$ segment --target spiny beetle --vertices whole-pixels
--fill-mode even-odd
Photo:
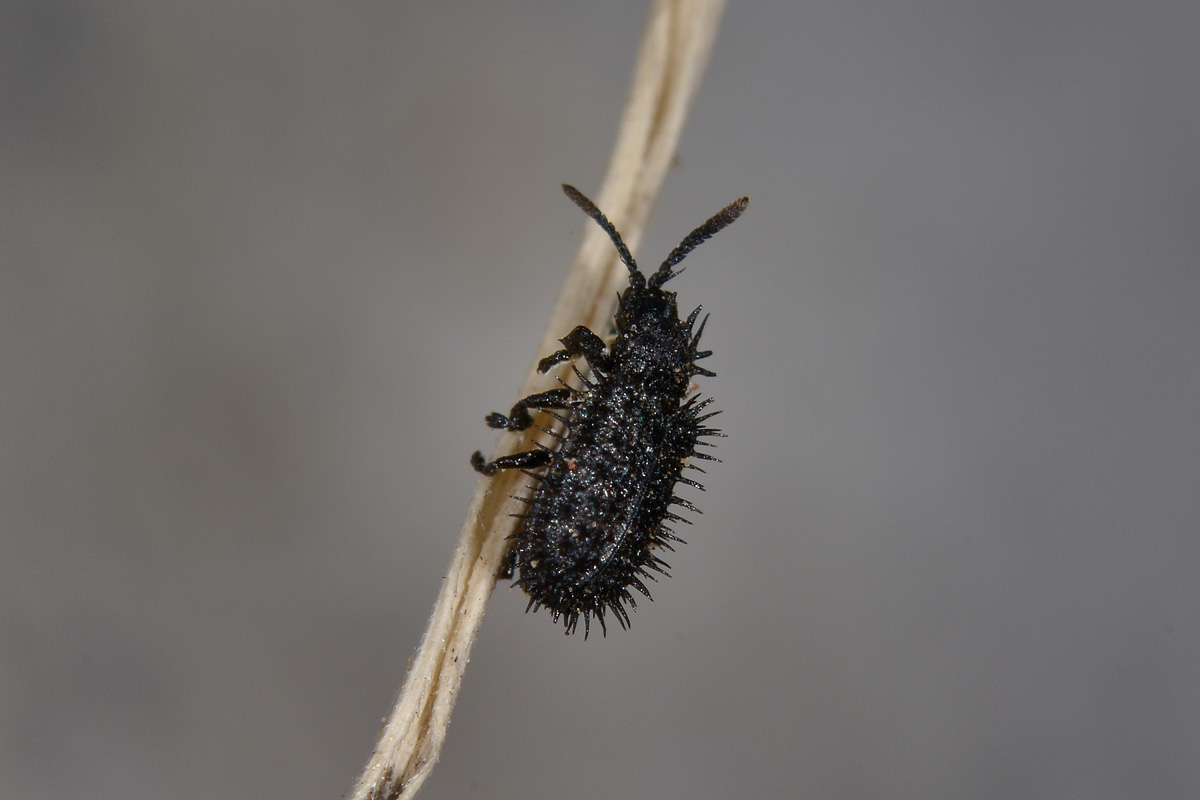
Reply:
[[[708,316],[699,322],[700,306],[681,321],[674,293],[661,287],[683,270],[674,268],[696,247],[736,219],[747,207],[748,197],[735,201],[687,235],[650,277],[644,276],[617,230],[597,206],[574,187],[563,184],[564,193],[607,233],[629,273],[629,285],[619,297],[611,345],[585,326],[578,326],[560,341],[564,347],[539,361],[538,372],[545,373],[559,363],[583,356],[590,369],[587,374],[573,368],[582,385],[576,389],[560,379],[562,387],[524,397],[506,415],[491,413],[485,419],[491,429],[525,430],[535,423],[529,410],[544,411],[563,425],[561,433],[539,427],[553,438],[552,444],[487,461],[479,451],[470,457],[474,469],[487,476],[503,469],[520,469],[536,480],[531,498],[518,498],[528,506],[511,547],[508,573],[519,572],[515,583],[529,595],[528,611],[544,607],[572,633],[582,616],[587,637],[593,615],[605,633],[605,613],[610,610],[623,629],[630,623],[626,606],[637,607],[631,589],[651,598],[643,579],[655,580],[653,573],[668,574],[656,551],[682,541],[664,522],[690,522],[670,510],[674,506],[700,513],[694,505],[673,493],[678,482],[703,490],[702,484],[681,475],[685,468],[701,471],[690,459],[719,460],[697,450],[702,438],[724,435],[703,423],[718,412],[703,413],[712,401],[692,392],[692,377],[715,375],[695,362],[712,354],[697,348]]]

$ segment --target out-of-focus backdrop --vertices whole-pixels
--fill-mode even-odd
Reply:
[[[732,3],[641,257],[652,266],[690,229],[742,193],[753,198],[748,214],[694,254],[672,290],[713,313],[706,336],[725,439],[673,572],[624,633],[568,638],[516,590],[495,592],[427,798],[1180,798],[1200,793],[1200,7],[1186,4],[838,3]],[[0,790],[3,798],[338,798],[364,763],[421,634],[476,482],[467,455],[495,444],[482,416],[512,403],[587,220],[558,191],[563,180],[597,191],[617,125],[647,9],[643,1],[584,4],[73,3],[17,0],[0,11]]]

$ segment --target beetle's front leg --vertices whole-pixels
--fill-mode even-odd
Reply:
[[[607,371],[609,362],[607,348],[603,340],[588,328],[581,325],[572,330],[567,336],[559,340],[565,348],[542,359],[538,365],[538,373],[545,373],[558,363],[581,356],[586,358],[590,367],[595,370]]]

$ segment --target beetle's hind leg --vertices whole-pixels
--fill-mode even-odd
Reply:
[[[482,474],[490,476],[502,469],[535,469],[545,466],[550,463],[553,453],[548,450],[534,450],[509,455],[498,458],[488,463],[481,452],[477,451],[471,455],[471,463],[473,468]]]
[[[516,559],[516,548],[510,545],[497,574],[497,580],[513,580],[517,564]]]

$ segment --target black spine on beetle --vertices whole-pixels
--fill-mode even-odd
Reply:
[[[688,235],[649,278],[641,272],[616,228],[594,204],[574,187],[563,185],[565,194],[607,232],[629,272],[629,285],[620,296],[614,322],[615,336],[610,345],[582,325],[560,340],[565,347],[541,360],[537,370],[544,373],[561,362],[583,356],[591,369],[579,390],[568,386],[528,396],[515,404],[508,415],[489,413],[485,422],[494,429],[523,430],[534,424],[530,409],[545,411],[565,425],[552,444],[487,462],[479,451],[470,458],[474,469],[488,476],[502,469],[523,469],[537,480],[520,531],[513,535],[510,563],[519,573],[515,583],[529,595],[528,611],[546,607],[572,634],[582,616],[587,637],[593,615],[604,630],[608,610],[624,629],[630,622],[626,606],[637,607],[632,589],[650,599],[644,580],[667,572],[656,551],[681,541],[664,522],[690,522],[672,511],[675,506],[698,513],[699,509],[673,493],[678,482],[703,490],[699,483],[681,475],[685,467],[701,471],[687,459],[718,460],[697,450],[702,438],[723,435],[704,423],[717,412],[704,412],[711,401],[689,393],[693,375],[715,375],[695,362],[712,354],[697,348],[707,317],[700,321],[700,306],[681,321],[674,294],[661,286],[681,271],[674,269],[690,251],[732,222],[747,208],[748,198],[736,200]]]

